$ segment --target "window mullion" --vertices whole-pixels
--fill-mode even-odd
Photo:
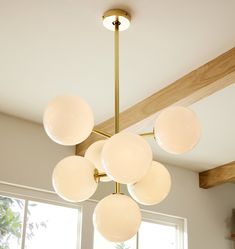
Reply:
[[[136,249],[139,249],[139,230],[136,235]]]
[[[25,200],[24,210],[23,223],[22,235],[21,244],[21,249],[25,249],[25,244],[26,234],[27,222],[28,206],[28,200]]]

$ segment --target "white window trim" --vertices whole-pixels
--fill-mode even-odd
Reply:
[[[81,204],[71,203],[64,201],[64,200],[57,196],[55,192],[41,189],[24,186],[22,185],[12,184],[5,182],[0,181],[0,194],[6,194],[11,197],[19,198],[27,200],[37,201],[41,201],[49,204],[51,203],[55,205],[61,205],[67,207],[81,208],[82,206]]]

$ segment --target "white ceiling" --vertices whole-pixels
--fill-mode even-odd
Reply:
[[[119,1],[115,0],[109,1],[103,0],[99,1],[47,0],[36,1],[26,0],[0,0],[0,111],[26,119],[38,122],[42,122],[42,113],[48,101],[59,94],[70,93],[82,96],[92,106],[97,124],[113,115],[113,40],[112,33],[103,28],[101,18],[103,12],[110,8],[117,7],[130,11],[133,20],[129,30],[121,33],[120,63],[121,75],[121,110],[126,108],[145,98],[196,68],[235,46],[235,0],[171,0]],[[211,141],[219,143],[223,136],[221,130],[227,132],[227,126],[228,121],[222,124],[219,120],[222,114],[225,120],[230,120],[233,110],[227,111],[228,96],[232,91],[226,90],[196,104],[192,107],[197,113],[203,125],[204,131],[202,141],[193,154],[189,154],[178,159],[161,154],[162,160],[184,165],[190,163],[189,167],[199,170],[232,158],[231,148],[224,150],[228,140],[223,140],[222,155],[229,154],[226,158],[220,155],[218,150],[211,150]],[[212,134],[210,123],[212,114],[215,119],[213,124],[214,133]],[[215,112],[214,106],[219,109],[221,113]],[[213,140],[207,140],[211,135]]]

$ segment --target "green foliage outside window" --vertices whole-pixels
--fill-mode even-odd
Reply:
[[[123,242],[119,243],[115,245],[115,249],[129,249],[131,248],[124,243],[126,242]]]
[[[6,197],[0,197],[0,249],[10,249],[9,244],[10,237],[13,236],[18,239],[19,242],[21,236],[22,222],[20,217],[20,213],[12,210],[12,205],[13,207],[14,202],[21,208],[23,208],[23,204],[22,201],[18,200],[14,200]]]
[[[11,248],[10,247],[10,241],[12,238],[18,241],[18,245],[20,243],[21,239],[22,226],[23,226],[21,214],[23,212],[24,206],[24,201],[0,196],[0,249],[13,249]],[[36,223],[31,223],[33,222],[27,224],[26,238],[31,239],[35,234],[36,230],[37,230],[41,227],[46,228],[46,221],[42,221],[44,222]],[[30,215],[30,211],[28,210],[27,209],[27,213],[28,217]],[[29,204],[29,206],[34,206],[37,204]]]

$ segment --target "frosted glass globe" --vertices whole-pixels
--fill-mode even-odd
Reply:
[[[138,202],[144,205],[152,205],[160,203],[161,201],[165,199],[169,192],[171,187],[171,177],[167,169],[161,164],[153,160],[152,165],[152,166],[146,175],[138,182],[134,184],[130,185],[128,185],[128,190],[133,199],[134,199]]]
[[[96,207],[94,211],[93,218],[93,222],[94,226],[104,238],[110,241],[115,242],[122,242],[128,240],[134,236],[138,231],[139,227],[141,223],[141,214],[140,210],[138,206],[130,197],[120,194],[113,194],[106,197],[99,202]]]
[[[199,141],[201,132],[201,128],[198,120],[194,112],[189,109],[179,106],[174,106],[169,108],[168,108],[161,113],[157,119],[154,128],[155,137],[160,147],[166,151],[173,154],[180,154],[188,151],[192,149]]]
[[[105,171],[103,167],[101,157],[101,153],[104,145],[106,141],[107,140],[102,140],[98,141],[89,146],[85,153],[85,158],[86,158],[93,163],[95,167],[98,171],[100,173],[105,173]],[[101,176],[100,181],[105,182],[111,181],[112,180],[108,177],[102,177]]]
[[[134,183],[138,181],[146,174],[149,169],[151,165],[152,159],[152,152],[150,147],[148,143],[141,136],[128,132],[121,132],[111,137],[104,145],[101,156],[105,171],[110,178],[115,181],[124,184],[129,184]]]
[[[46,109],[44,113],[43,122],[45,130],[49,137],[55,142],[64,145],[75,145],[85,140],[90,134],[94,126],[94,120],[93,115],[91,109],[86,102],[77,96],[66,95],[64,96],[59,96],[53,99],[49,104]]]
[[[54,169],[52,178],[53,186],[57,194],[62,198],[68,201],[73,202],[80,202],[86,200],[93,195],[96,190],[98,185],[94,178],[94,167],[92,163],[86,159],[82,157],[78,156],[70,156],[63,159],[58,163]]]

